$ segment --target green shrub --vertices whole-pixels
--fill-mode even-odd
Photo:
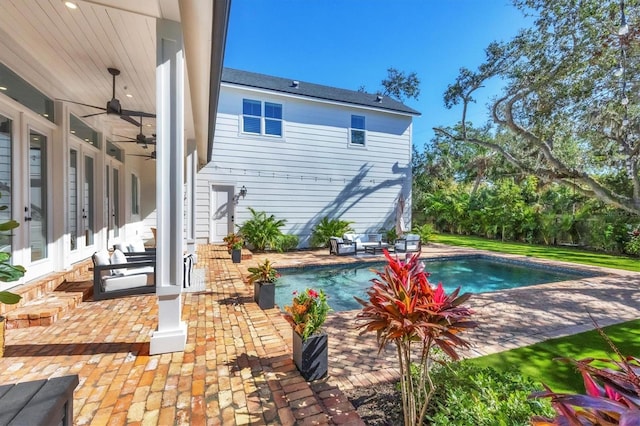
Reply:
[[[631,236],[630,240],[625,243],[625,250],[624,248],[625,253],[635,256],[640,255],[640,231],[634,230]]]
[[[286,222],[286,220],[277,220],[274,215],[267,216],[266,212],[258,212],[249,206],[252,217],[241,225],[239,229],[246,243],[250,244],[255,251],[265,251],[267,247],[275,250],[282,235],[280,229]]]
[[[433,225],[429,223],[422,224],[424,225],[414,227],[411,231],[412,234],[416,234],[420,236],[421,242],[424,244],[428,242],[432,237],[435,232]]]
[[[312,233],[310,243],[311,247],[327,247],[331,236],[342,237],[344,233],[354,232],[350,225],[352,222],[336,219],[330,219],[326,216],[312,229]]]
[[[299,239],[298,236],[290,234],[282,234],[277,241],[275,249],[280,252],[290,251],[296,249],[299,243]]]
[[[535,415],[551,416],[554,412],[549,401],[528,398],[532,391],[542,389],[516,371],[510,372],[499,372],[492,368],[482,367],[466,362],[456,362],[435,366],[431,374],[433,382],[438,385],[427,412],[428,423],[433,426],[470,425],[481,426],[510,425],[529,425],[529,419]]]

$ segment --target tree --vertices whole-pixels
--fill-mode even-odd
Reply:
[[[444,96],[445,107],[462,106],[461,122],[457,128],[435,128],[436,132],[452,140],[472,143],[495,151],[511,164],[524,172],[535,174],[544,181],[562,183],[587,196],[596,198],[607,204],[640,215],[640,179],[639,175],[640,141],[639,98],[640,81],[634,77],[640,72],[640,23],[638,19],[640,0],[630,0],[626,4],[609,0],[514,0],[514,6],[536,18],[533,27],[519,32],[510,42],[492,43],[486,48],[486,61],[475,71],[462,68],[454,83],[449,86]],[[488,79],[498,78],[505,82],[504,92],[490,103],[491,120],[498,125],[494,137],[471,134],[465,118],[477,92]],[[612,185],[610,175],[623,172],[627,185]]]
[[[415,71],[407,75],[403,72],[392,67],[387,69],[387,78],[382,80],[381,84],[384,89],[381,93],[382,95],[392,97],[402,102],[408,99],[412,98],[417,100],[420,93],[420,81]],[[362,84],[357,91],[362,93],[366,92],[366,87]]]

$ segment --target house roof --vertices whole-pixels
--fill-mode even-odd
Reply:
[[[291,94],[313,98],[340,102],[414,115],[421,115],[419,112],[387,96],[378,97],[378,95],[333,87],[273,76],[228,68],[224,68],[221,81],[227,83]]]

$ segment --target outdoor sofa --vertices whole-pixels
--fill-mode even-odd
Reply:
[[[421,240],[419,235],[415,234],[407,234],[402,237],[397,239],[394,245],[395,251],[398,252],[408,253],[409,252],[417,252],[421,251]]]
[[[382,234],[376,233],[359,235],[354,233],[345,233],[343,236],[343,241],[354,244],[356,251],[365,251],[365,247],[381,247],[385,244],[382,241]]]
[[[101,300],[130,295],[151,293],[155,292],[155,268],[156,262],[155,257],[139,258],[128,258],[121,250],[117,249],[110,255],[107,250],[102,250],[97,252],[92,256],[94,277],[93,281],[94,287],[94,300]]]

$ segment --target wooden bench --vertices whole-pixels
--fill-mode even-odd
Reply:
[[[0,425],[9,425],[13,426],[58,425],[69,426],[73,424],[73,391],[79,383],[78,375],[71,375],[56,378],[25,382],[16,384],[0,385]]]

